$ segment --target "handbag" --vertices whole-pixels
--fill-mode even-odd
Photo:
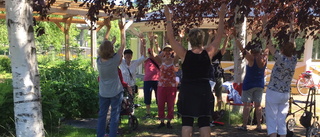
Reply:
[[[138,86],[136,84],[132,87],[133,93],[138,93]],[[130,68],[127,68],[130,75],[131,80],[133,80],[133,77],[129,69]]]
[[[309,102],[309,96],[310,98],[309,93],[307,99],[304,109],[305,107],[305,109],[299,120],[301,125],[306,128],[309,128],[311,125],[311,121],[313,113],[310,111],[312,111],[312,102]],[[307,110],[309,104],[310,105],[311,105],[309,108],[309,110]]]
[[[300,123],[303,127],[307,128],[311,126],[311,121],[312,115],[313,113],[309,111],[304,111],[303,115],[301,115],[300,120],[299,118]]]

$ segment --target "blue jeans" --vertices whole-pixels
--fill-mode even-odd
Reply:
[[[117,95],[113,97],[109,98],[107,98],[99,96],[99,111],[98,122],[97,133],[97,137],[104,137],[106,129],[106,120],[107,114],[109,110],[109,106],[111,105],[111,110],[109,134],[110,137],[116,137],[118,128],[120,113],[121,109],[121,105],[123,98],[123,92],[122,92]]]

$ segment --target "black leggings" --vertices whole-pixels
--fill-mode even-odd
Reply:
[[[198,120],[198,126],[199,128],[203,127],[210,126],[210,117],[208,116],[202,116],[204,117],[199,117]],[[182,126],[193,126],[194,120],[194,118],[192,117],[182,117]]]

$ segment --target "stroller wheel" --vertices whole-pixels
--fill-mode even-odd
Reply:
[[[296,125],[296,123],[294,119],[292,118],[288,120],[287,123],[287,128],[289,131],[293,131]]]
[[[138,120],[136,116],[132,115],[133,116],[129,116],[128,124],[130,129],[133,130],[137,129],[138,127]]]
[[[320,137],[320,124],[317,122],[315,122],[315,124],[314,122],[312,126],[308,128],[307,133],[307,135],[305,136],[310,137]]]

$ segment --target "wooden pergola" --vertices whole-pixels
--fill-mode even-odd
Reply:
[[[97,56],[95,51],[96,47],[96,35],[99,30],[104,26],[105,26],[104,21],[104,19],[106,19],[110,17],[110,15],[102,11],[100,11],[99,16],[98,14],[99,19],[94,25],[93,27],[92,26],[90,20],[86,19],[89,7],[84,6],[80,7],[81,1],[78,1],[77,3],[72,0],[55,0],[57,1],[53,4],[52,4],[50,9],[48,12],[48,19],[44,19],[44,20],[36,13],[34,13],[34,18],[38,21],[49,21],[55,23],[60,30],[65,33],[65,60],[69,60],[70,58],[69,37],[69,31],[71,23],[83,24],[87,24],[90,28],[95,28],[97,29],[91,29],[91,60],[93,68],[95,65],[95,61],[92,59]],[[3,11],[4,14],[0,14],[0,19],[5,19],[6,17],[5,10],[6,12],[5,5],[5,0],[0,0],[0,11]],[[115,20],[120,18],[119,14],[113,14],[112,20]],[[127,7],[121,6],[114,6],[113,9],[118,9],[120,10]],[[132,9],[130,12],[134,13],[138,10]],[[61,23],[63,24],[65,25],[61,25]],[[56,15],[61,15],[59,16]]]

